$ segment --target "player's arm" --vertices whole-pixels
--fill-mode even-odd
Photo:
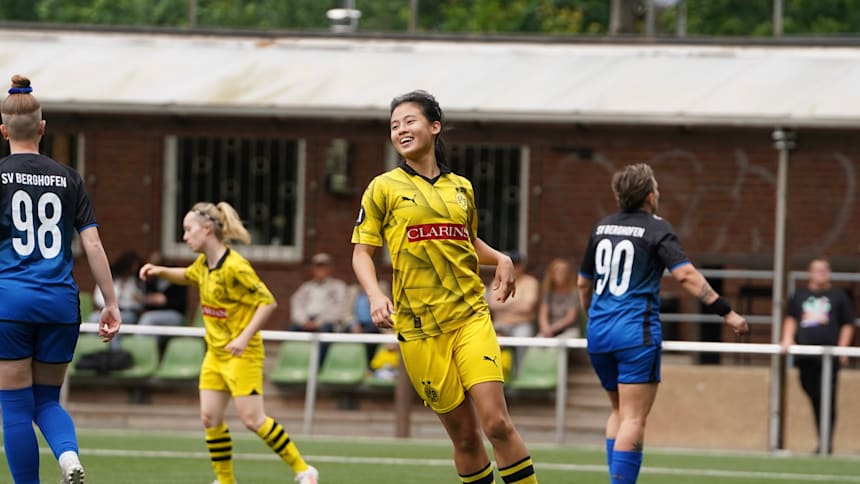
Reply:
[[[577,277],[577,288],[578,288],[581,306],[586,312],[590,306],[593,293],[593,282],[591,279],[584,277],[581,273]]]
[[[688,263],[675,267],[671,272],[673,278],[681,284],[683,288],[696,297],[699,301],[703,303],[708,311],[723,317],[725,321],[732,329],[735,334],[740,335],[745,334],[749,328],[746,320],[732,309],[729,303],[716,292],[710,285],[702,274],[692,264]]]
[[[496,266],[496,270],[494,280],[491,287],[492,292],[497,293],[496,297],[498,301],[504,301],[511,297],[515,296],[516,290],[515,282],[516,278],[511,258],[505,254],[493,248],[481,239],[477,237],[472,241],[478,257],[479,263],[483,265],[492,265]]]
[[[187,285],[191,282],[186,278],[186,268],[182,267],[168,267],[155,265],[147,263],[139,270],[139,276],[142,280],[146,280],[150,277],[158,277],[169,281],[172,283],[182,285]]]
[[[224,348],[234,356],[241,356],[251,339],[266,323],[277,308],[277,303],[274,301],[267,304],[262,304],[257,307],[252,318],[248,324],[236,338],[228,343]]]
[[[845,347],[851,346],[853,343],[855,329],[854,326],[854,312],[850,302],[847,297],[843,297],[842,310],[839,317],[842,320],[837,322],[841,323],[837,345]],[[844,364],[848,363],[848,356],[840,356],[839,359],[840,363]]]
[[[394,312],[393,304],[380,287],[373,258],[376,247],[367,244],[355,243],[352,262],[354,272],[359,283],[367,295],[370,303],[371,315],[374,324],[380,328],[390,328],[394,326],[391,316]]]
[[[118,306],[118,302],[113,283],[109,263],[96,226],[91,226],[80,232],[82,247],[86,255],[89,267],[104,300],[104,306],[99,323],[99,333],[104,341],[108,341],[119,332],[121,322],[121,318]]]

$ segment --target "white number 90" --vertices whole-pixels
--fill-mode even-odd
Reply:
[[[596,282],[595,290],[596,294],[602,294],[608,283],[610,293],[616,296],[622,296],[629,288],[635,251],[633,244],[630,240],[622,240],[614,248],[610,239],[603,239],[596,245],[595,256],[595,270],[599,278]],[[623,258],[623,268],[621,265]]]

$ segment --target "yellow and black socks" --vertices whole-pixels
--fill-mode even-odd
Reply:
[[[266,417],[265,423],[257,430],[258,436],[276,453],[280,456],[283,461],[289,465],[296,474],[303,472],[308,469],[308,467],[294,443],[290,439],[289,435],[282,426],[270,417]]]
[[[533,462],[530,456],[526,456],[525,458],[511,465],[499,469],[499,473],[504,483],[509,484],[537,484],[537,479],[534,470]]]
[[[467,475],[460,475],[460,478],[463,484],[494,484],[493,469],[491,463],[488,462],[486,466],[478,472]]]
[[[232,441],[229,430],[226,424],[222,422],[219,426],[205,429],[206,437],[206,442],[215,475],[220,484],[235,484],[232,454]]]

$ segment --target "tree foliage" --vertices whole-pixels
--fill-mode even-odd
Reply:
[[[325,11],[345,4],[338,0],[1,0],[0,5],[0,20],[55,23],[171,27],[195,26],[230,29],[326,30],[330,27]],[[607,34],[612,0],[419,0],[416,31],[434,33],[518,33],[568,35],[566,34]],[[691,36],[768,36],[773,34],[773,0],[686,0],[686,31]],[[860,0],[784,0],[784,35],[851,35],[860,32]],[[369,32],[405,32],[409,26],[410,0],[355,0],[356,7],[362,12],[358,30]],[[675,7],[659,11],[660,32],[671,34],[678,20]],[[631,1],[641,27],[645,0]],[[191,4],[196,5],[196,14],[192,21],[189,12]]]

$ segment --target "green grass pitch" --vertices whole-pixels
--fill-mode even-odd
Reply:
[[[860,483],[860,458],[853,456],[833,457],[692,451],[684,450],[647,449],[639,484],[771,484]],[[214,480],[201,433],[128,430],[80,430],[79,435],[88,484],[205,484]],[[450,443],[443,441],[307,437],[296,435],[294,440],[308,461],[320,470],[322,484],[438,484],[459,482],[451,458]],[[606,484],[608,480],[603,449],[532,444],[530,448],[541,484]],[[260,440],[243,429],[233,431],[236,475],[240,484],[292,483],[293,473]],[[59,481],[59,472],[55,461],[43,441],[41,481],[51,483]],[[4,458],[0,470],[0,483],[12,482]]]

